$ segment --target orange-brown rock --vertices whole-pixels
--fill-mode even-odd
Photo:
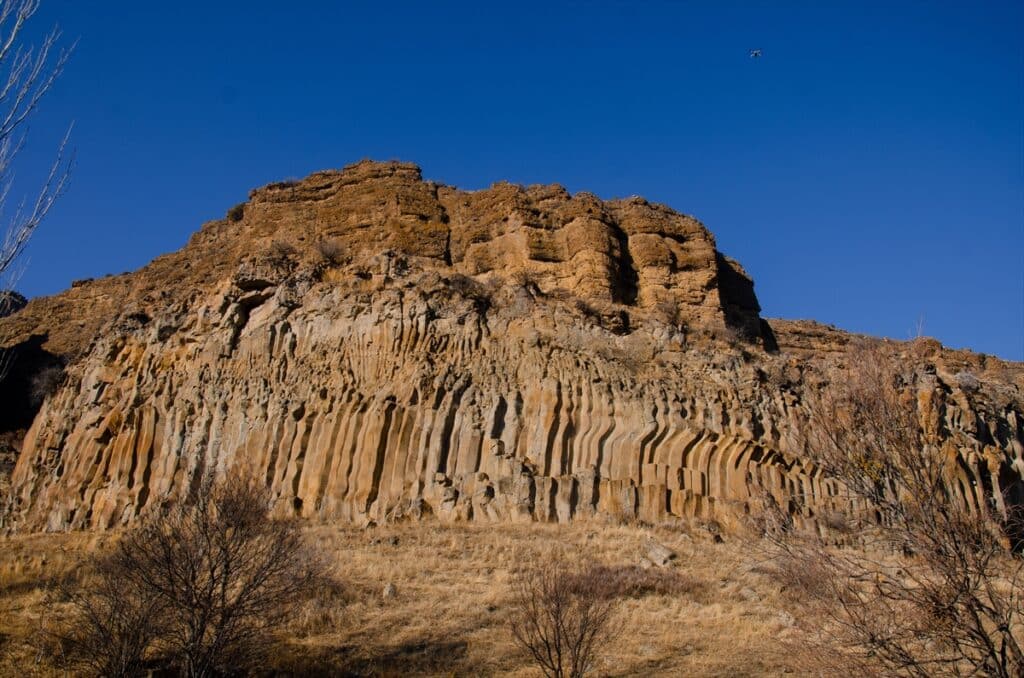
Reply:
[[[411,164],[364,163],[257,190],[230,218],[206,224],[181,251],[160,258],[135,273],[82,283],[0,321],[0,348],[32,341],[70,361],[66,383],[45,401],[26,435],[3,520],[17,529],[106,527],[129,521],[148,507],[183,493],[208,469],[250,468],[267,479],[282,510],[309,517],[369,523],[433,514],[445,520],[570,520],[601,513],[656,522],[680,516],[742,513],[754,484],[770,487],[779,499],[805,497],[797,518],[809,518],[832,502],[826,482],[800,460],[801,387],[841,363],[850,335],[809,323],[761,320],[751,281],[738,264],[718,252],[712,235],[696,220],[638,198],[608,201],[556,187],[501,184],[473,193],[424,181]],[[891,345],[922,365],[922,387],[939,435],[964,456],[964,493],[983,493],[993,477],[1005,485],[1019,482],[1024,434],[1021,365],[917,343]]]

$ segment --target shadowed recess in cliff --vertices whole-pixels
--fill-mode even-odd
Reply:
[[[762,327],[759,315],[761,309],[755,294],[753,281],[736,261],[720,253],[716,253],[716,265],[726,324],[740,333],[743,338],[751,340],[762,337]]]
[[[60,387],[64,374],[64,361],[60,356],[54,355],[45,350],[46,336],[34,336],[25,341],[5,349],[0,349],[0,362],[6,374],[0,375],[0,433],[28,429],[45,398]]]

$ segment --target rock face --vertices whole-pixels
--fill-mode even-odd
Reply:
[[[366,162],[257,190],[225,219],[206,224],[183,249],[131,274],[80,283],[60,296],[37,300],[0,323],[0,348],[32,343],[69,361],[64,385],[45,400],[25,438],[2,521],[16,529],[104,528],[129,521],[148,507],[187,492],[205,471],[245,468],[267,479],[282,511],[312,518],[368,523],[435,515],[444,520],[572,520],[600,514],[658,522],[680,516],[727,517],[747,510],[753,485],[767,486],[781,502],[798,495],[809,499],[792,510],[801,521],[831,507],[829,486],[800,460],[801,387],[841,363],[850,335],[809,323],[761,320],[751,280],[736,263],[717,251],[713,237],[699,221],[637,198],[609,201],[557,187],[501,184],[473,193],[424,181],[414,165]],[[1019,485],[1024,431],[1021,365],[928,345],[913,356],[925,366],[923,384],[945,440],[954,441],[964,459],[963,492],[978,501],[985,488]]]

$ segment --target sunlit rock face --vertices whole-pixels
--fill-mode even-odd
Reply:
[[[831,486],[802,461],[803,394],[842,367],[852,336],[808,322],[763,321],[749,276],[717,250],[712,234],[696,220],[638,198],[608,201],[556,187],[501,184],[474,193],[425,181],[412,164],[364,163],[257,190],[225,219],[208,223],[181,249],[134,273],[78,283],[64,294],[36,301],[0,322],[0,348],[33,340],[70,362],[63,385],[46,399],[25,436],[2,519],[12,530],[104,528],[126,523],[156,504],[185,495],[207,470],[252,472],[267,479],[282,513],[362,524],[434,516],[442,520],[567,521],[601,516],[657,523],[683,517],[736,518],[768,491],[803,523],[845,507]],[[920,367],[919,391],[939,443],[961,459],[958,483],[969,502],[995,490],[1018,491],[1024,433],[1021,365],[919,343],[889,347]]]

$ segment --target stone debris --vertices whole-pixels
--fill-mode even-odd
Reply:
[[[648,538],[644,544],[646,560],[659,567],[664,567],[670,564],[670,562],[676,558],[676,553],[669,548],[659,543],[652,539]]]
[[[743,599],[749,602],[758,602],[761,600],[761,596],[755,591],[749,587],[745,587],[739,590],[739,596]]]

